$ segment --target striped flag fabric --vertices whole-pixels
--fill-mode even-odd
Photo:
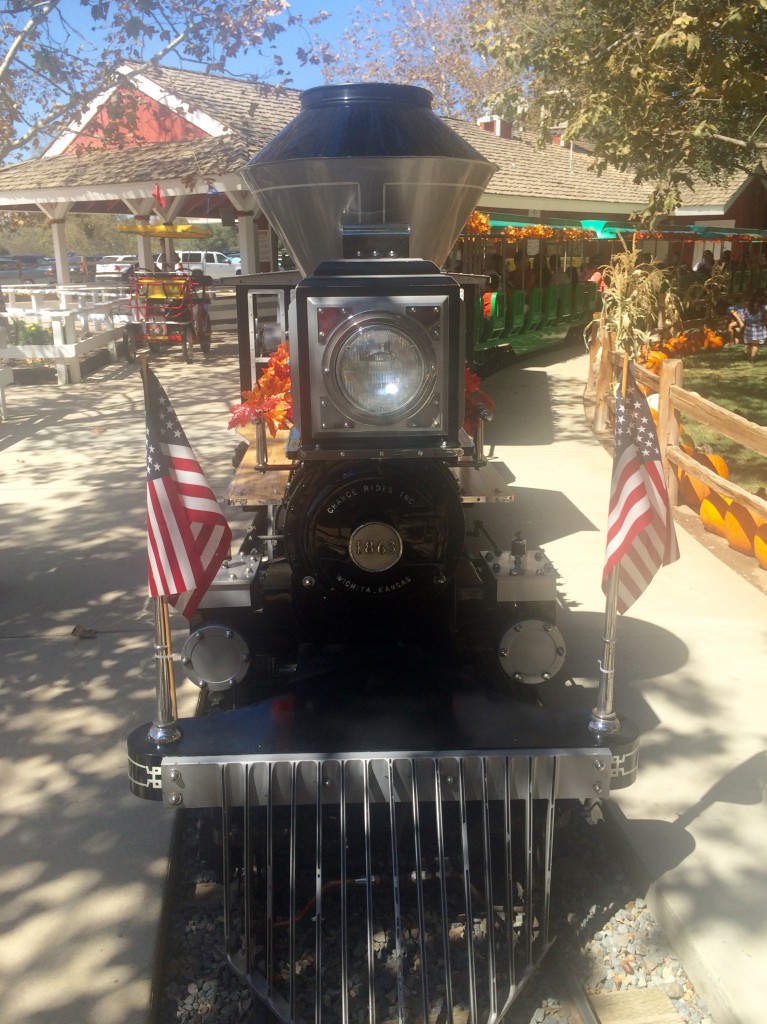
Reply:
[[[610,573],[617,569],[617,609],[623,615],[647,587],[661,566],[670,564],[680,556],[664,478],[657,435],[648,404],[629,369],[625,397],[618,388],[615,412],[615,444],[610,499],[606,550],[602,587],[606,594]]]
[[[232,537],[230,528],[183,431],[166,393],[153,373],[147,368],[146,377],[147,514],[149,591],[152,597],[165,596],[186,617],[191,619],[200,601],[229,551]]]

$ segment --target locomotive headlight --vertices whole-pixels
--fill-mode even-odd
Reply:
[[[386,424],[416,413],[429,401],[435,385],[436,369],[429,337],[416,323],[388,313],[374,311],[360,314],[341,324],[329,338],[323,361],[323,374],[329,391],[342,411],[354,419],[371,424]]]
[[[459,285],[427,261],[406,259],[346,259],[320,265],[312,276],[298,283],[290,310],[291,377],[293,384],[294,446],[305,458],[408,457],[410,450],[419,458],[452,456],[459,452],[464,409],[463,306]]]

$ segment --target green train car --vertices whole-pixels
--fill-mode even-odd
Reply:
[[[473,287],[475,293],[473,302],[467,302],[467,311],[473,322],[467,325],[468,361],[476,369],[493,367],[504,357],[525,355],[561,344],[576,333],[580,336],[599,307],[596,282],[578,282],[573,285],[562,285],[531,289],[528,302],[525,290],[495,291],[491,296],[490,316],[487,320],[483,314],[483,287],[475,281],[462,281],[464,288]]]

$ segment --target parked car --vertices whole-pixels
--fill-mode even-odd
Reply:
[[[241,253],[238,251],[234,252],[228,252],[224,254],[234,263],[241,265]]]
[[[128,281],[138,268],[138,261],[135,254],[126,254],[124,255],[104,255],[95,267],[95,279],[100,280]]]
[[[94,278],[96,266],[102,257],[82,257],[74,256],[70,254],[68,258],[68,262],[70,281],[76,283],[82,282],[87,275],[87,280],[92,281]],[[57,277],[56,264],[54,258],[46,258],[44,261],[48,281],[54,283]],[[84,258],[86,262],[86,274],[83,273],[82,261]]]
[[[44,260],[34,261],[28,257],[4,256],[0,258],[0,281],[10,285],[24,283],[43,283],[47,281],[47,264]]]
[[[223,253],[214,251],[196,250],[187,250],[177,252],[179,259],[175,269],[190,273],[197,271],[201,272],[203,276],[208,277],[214,281],[218,281],[241,274],[241,265],[233,261]],[[158,260],[157,269],[161,269]]]

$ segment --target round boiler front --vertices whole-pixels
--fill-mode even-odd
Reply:
[[[324,591],[353,599],[386,600],[444,586],[453,573],[462,548],[464,525],[458,489],[448,468],[438,461],[391,460],[379,462],[337,463],[305,463],[297,470],[287,497],[284,534],[286,555],[293,569],[308,588],[320,583]]]

